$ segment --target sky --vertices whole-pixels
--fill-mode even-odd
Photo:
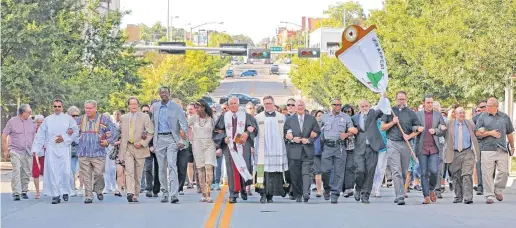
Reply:
[[[231,35],[243,34],[252,38],[254,42],[258,42],[264,38],[274,36],[277,27],[281,25],[279,21],[286,21],[301,24],[301,16],[316,17],[324,17],[323,12],[329,6],[346,0],[318,0],[314,1],[302,0],[263,0],[257,1],[237,0],[170,0],[170,16],[178,16],[179,18],[173,18],[171,27],[190,28],[187,24],[191,23],[194,26],[209,22],[225,22],[221,25],[206,25],[199,29],[209,29],[223,31]],[[128,24],[138,24],[142,23],[151,25],[160,20],[165,27],[167,22],[167,0],[120,0],[120,6],[122,10],[130,10],[132,13],[124,17],[122,22],[124,27]],[[369,10],[382,8],[382,0],[358,0],[364,9],[365,13],[368,14]],[[287,26],[295,29],[297,26]]]

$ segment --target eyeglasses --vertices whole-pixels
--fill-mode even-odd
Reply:
[[[63,106],[55,106],[55,105],[52,107],[57,108],[61,108]]]
[[[79,117],[79,115],[72,115],[72,117]]]
[[[264,103],[264,105],[272,105],[274,103]],[[294,106],[293,104],[292,106]]]
[[[332,104],[332,106],[339,106],[339,107],[343,105],[341,104]]]
[[[296,106],[294,105],[296,104],[287,104],[287,106],[292,107]]]
[[[148,110],[144,110],[143,113],[148,113],[149,111]]]
[[[479,108],[484,109],[482,108],[486,108],[486,106],[479,106]]]

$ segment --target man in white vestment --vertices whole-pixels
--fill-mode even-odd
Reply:
[[[255,190],[261,195],[260,203],[273,203],[272,196],[280,196],[285,197],[289,190],[290,176],[284,173],[288,170],[288,163],[283,135],[283,127],[285,120],[285,116],[276,111],[273,97],[269,96],[263,97],[263,102],[265,111],[257,115],[256,119],[258,123],[259,135],[257,138],[259,139],[259,144],[255,150],[257,151],[256,180]]]
[[[32,151],[34,155],[41,152],[40,148],[44,145],[46,149],[45,157],[43,194],[48,195],[52,197],[52,204],[57,204],[61,201],[60,196],[62,195],[64,201],[68,201],[69,195],[73,192],[70,180],[71,178],[71,144],[78,135],[79,129],[75,120],[69,115],[63,113],[63,101],[55,99],[53,103],[54,114],[45,118],[37,133],[32,146]],[[70,128],[74,132],[70,135],[66,133]]]

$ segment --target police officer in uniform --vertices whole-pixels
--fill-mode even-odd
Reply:
[[[323,195],[325,200],[330,200],[330,192],[331,194],[331,203],[337,203],[340,193],[342,189],[344,180],[346,159],[347,155],[346,150],[345,139],[352,135],[357,134],[358,130],[354,126],[350,116],[342,112],[341,109],[342,104],[340,99],[333,99],[331,103],[332,107],[332,112],[323,116],[322,135],[321,141],[323,145],[321,160],[322,178],[324,191]],[[330,181],[330,173],[333,169],[333,177]]]

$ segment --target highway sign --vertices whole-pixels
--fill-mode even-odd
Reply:
[[[272,51],[279,52],[277,51],[281,51],[284,49],[280,46],[273,46],[275,47],[271,47],[270,50]]]

